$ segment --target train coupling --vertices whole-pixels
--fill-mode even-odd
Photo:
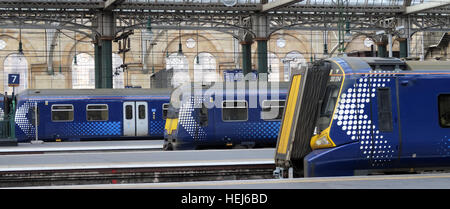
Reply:
[[[273,174],[274,178],[281,179],[283,179],[285,176],[285,168],[280,167],[276,167],[276,168],[273,172]],[[294,174],[293,176],[294,171],[293,173],[293,167],[289,167],[288,170],[287,176],[289,179],[293,178]]]

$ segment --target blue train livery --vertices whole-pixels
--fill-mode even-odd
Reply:
[[[328,63],[329,69],[328,80],[319,103],[315,129],[309,142],[311,151],[299,161],[303,166],[303,173],[305,177],[324,176],[361,175],[395,172],[420,172],[425,170],[444,169],[450,168],[450,62],[430,61],[422,62],[383,58],[357,58],[343,57],[324,60],[321,64]],[[299,75],[294,75],[290,92],[301,87],[300,82],[294,82]],[[280,135],[278,148],[285,147],[290,143]],[[296,105],[294,99],[288,100],[286,109],[291,105]],[[294,114],[286,114],[283,119],[283,123]]]
[[[165,138],[164,149],[168,150],[177,149],[231,148],[249,148],[258,147],[275,146],[281,119],[283,112],[288,83],[283,82],[277,83],[250,81],[239,81],[233,82],[215,83],[209,86],[188,87],[184,90],[180,89],[175,89],[171,96],[171,102],[165,128]]]
[[[170,89],[63,89],[59,90],[53,89],[30,89],[21,92],[17,97],[17,104],[15,118],[16,127],[15,128],[16,137],[19,142],[26,142],[36,138],[47,141],[119,139],[134,138],[163,138],[163,129],[169,101]]]

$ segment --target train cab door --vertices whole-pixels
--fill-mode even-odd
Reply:
[[[129,102],[124,102],[123,107],[123,115],[124,127],[123,125],[124,136],[144,136],[148,135],[148,106],[147,102],[139,101],[133,101]]]
[[[361,137],[365,136],[365,139],[361,139],[361,147],[367,151],[366,155],[369,159],[370,167],[377,169],[385,169],[395,165],[399,158],[399,148],[401,143],[400,124],[398,113],[398,95],[396,78],[384,74],[380,74],[370,78],[370,88],[367,88],[367,92],[362,92],[361,95],[366,97],[360,97],[363,99],[371,99],[369,104],[371,110],[369,114],[370,124],[362,124],[362,129],[366,133],[361,135]]]

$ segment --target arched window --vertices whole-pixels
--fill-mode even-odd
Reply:
[[[175,87],[185,82],[190,82],[189,70],[189,66],[187,58],[184,55],[180,56],[176,53],[172,53],[166,60],[166,69],[173,69],[172,86]]]
[[[282,58],[282,61],[284,65],[284,79],[285,81],[289,81],[291,76],[292,71],[296,71],[303,67],[307,65],[306,61],[301,53],[297,51],[291,51],[293,52],[289,52],[283,60]]]
[[[197,54],[199,55],[195,57],[194,62],[194,82],[214,82],[218,81],[219,77],[218,73],[216,71],[216,61],[215,57],[211,54],[206,52],[204,52]]]
[[[118,54],[114,53],[112,55],[112,67],[113,83],[113,87],[114,89],[119,88],[124,88],[124,75],[123,68],[119,67],[123,64],[123,61],[121,57]]]
[[[268,54],[269,73],[268,77],[268,81],[276,82],[280,81],[279,68],[279,59],[274,53],[270,52]]]
[[[13,87],[9,87],[8,84],[8,74],[19,74],[20,76],[20,84],[18,87],[14,87],[14,90],[15,94],[16,94],[23,90],[28,88],[28,63],[26,57],[22,54],[15,53],[7,56],[4,61],[4,92],[8,92],[10,95],[13,91]]]
[[[73,59],[72,64],[72,88],[75,89],[91,89],[95,88],[95,63],[94,58],[90,55],[86,53],[81,53],[77,55],[76,54],[77,62],[76,64]]]

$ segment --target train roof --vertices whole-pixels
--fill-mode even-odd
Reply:
[[[200,89],[200,88],[204,90],[213,89],[224,89],[225,87],[232,86],[236,89],[243,89],[241,88],[249,89],[253,89],[255,85],[259,87],[264,85],[264,82],[260,82],[251,80],[250,81],[246,80],[247,81],[238,81],[220,82],[214,82],[208,85],[203,84],[194,82],[190,83],[191,90],[194,89]],[[283,89],[288,89],[290,85],[290,82],[268,82],[266,83],[266,87],[268,90],[271,86],[276,85],[278,85],[278,88]],[[245,82],[245,85],[241,85],[244,83],[242,82]],[[179,88],[183,86],[178,87]]]
[[[415,70],[427,71],[428,70],[432,71],[437,70],[450,70],[450,61],[439,61],[435,60],[437,61],[406,61],[408,68],[409,69],[414,71]]]
[[[169,96],[172,89],[167,88],[157,89],[126,88],[124,89],[28,89],[21,91],[18,97],[28,97],[51,96],[142,96],[146,95],[153,96],[153,95],[158,96],[164,95],[165,96]]]
[[[337,58],[330,58],[333,60],[339,60],[343,61],[353,70],[359,70],[364,69],[377,70],[392,71],[396,70],[415,71],[445,71],[450,70],[450,61],[406,61],[396,58],[390,58],[368,57],[339,57]]]
[[[386,66],[393,66],[389,69],[393,70],[398,69],[407,69],[406,64],[405,62],[397,58],[391,58],[369,57],[339,57],[337,58],[331,58],[333,59],[337,59],[345,61],[349,66],[350,68],[354,70],[367,69],[377,70],[377,68],[386,68]]]

